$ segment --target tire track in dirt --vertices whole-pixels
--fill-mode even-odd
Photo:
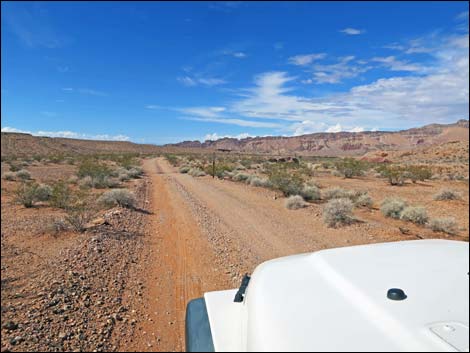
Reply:
[[[202,296],[204,292],[222,288],[231,287],[225,274],[214,270],[212,265],[215,261],[210,247],[205,237],[200,233],[198,225],[187,208],[180,194],[176,189],[171,177],[160,167],[161,161],[147,160],[143,165],[152,185],[152,191],[150,198],[152,213],[149,227],[151,235],[147,243],[149,250],[148,261],[148,271],[143,275],[144,289],[144,304],[139,310],[141,318],[137,324],[133,341],[126,347],[122,347],[123,350],[134,351],[184,351],[184,321],[186,305],[189,300]]]

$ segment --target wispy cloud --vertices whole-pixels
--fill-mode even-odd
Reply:
[[[52,25],[47,11],[38,2],[31,6],[27,3],[15,2],[4,3],[2,7],[2,23],[6,23],[6,29],[15,35],[26,47],[33,48],[57,48],[63,46],[71,40],[61,32],[57,31]]]
[[[354,61],[355,57],[353,56],[347,56],[338,59],[338,61],[334,64],[317,64],[313,66],[313,77],[311,82],[333,84],[341,82],[345,79],[349,79],[354,78],[367,71],[371,69],[371,66],[365,66],[362,64],[357,65]]]
[[[246,58],[247,56],[247,54],[241,51],[224,50],[223,52],[222,50],[222,54],[227,56],[231,56],[237,58]]]
[[[105,97],[103,96],[108,96],[108,93],[103,92],[92,89],[86,88],[79,88],[77,89],[69,87],[62,88],[63,91],[72,92],[77,92],[81,94],[96,96],[100,96]]]
[[[365,30],[358,29],[349,27],[341,30],[339,32],[349,35],[359,35],[365,33]]]
[[[41,114],[42,115],[49,117],[56,117],[59,115],[55,112],[46,111],[42,111]]]
[[[93,134],[81,133],[70,131],[35,131],[31,131],[23,130],[12,127],[2,127],[0,132],[6,132],[23,133],[30,134],[36,136],[57,137],[66,138],[83,139],[98,140],[121,141],[129,141],[131,137],[121,134],[116,135],[102,134]]]
[[[324,53],[317,53],[315,54],[310,54],[298,55],[291,57],[288,59],[289,63],[300,66],[304,66],[312,63],[313,61],[325,58],[326,54]]]
[[[455,19],[459,21],[463,21],[467,20],[468,22],[469,16],[469,11],[464,11],[460,13],[456,16],[456,18]]]
[[[389,56],[385,57],[375,57],[370,60],[380,63],[384,66],[388,68],[392,71],[402,71],[423,72],[426,68],[419,64],[399,60],[394,56]]]
[[[186,86],[189,87],[200,85],[208,86],[212,86],[221,85],[227,83],[224,79],[217,78],[211,77],[197,77],[183,76],[177,78],[177,81]]]

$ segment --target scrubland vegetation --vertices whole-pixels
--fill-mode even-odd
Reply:
[[[304,208],[312,204],[322,205],[324,223],[330,227],[338,227],[354,223],[354,209],[372,210],[376,203],[380,206],[380,210],[384,217],[411,223],[450,234],[447,229],[455,231],[456,227],[452,227],[452,222],[448,220],[448,227],[430,217],[425,207],[418,205],[409,205],[407,201],[390,195],[383,195],[382,200],[374,200],[365,189],[346,189],[340,186],[326,187],[317,182],[316,177],[326,177],[345,179],[375,179],[384,186],[405,187],[435,179],[432,168],[424,165],[382,163],[365,161],[357,158],[307,157],[274,157],[255,155],[235,155],[219,153],[215,154],[171,154],[164,156],[181,173],[197,177],[206,176],[245,184],[255,187],[264,187],[275,191],[285,198],[285,207],[292,210]],[[455,200],[460,198],[459,193],[449,189],[443,189],[434,195],[434,200]]]

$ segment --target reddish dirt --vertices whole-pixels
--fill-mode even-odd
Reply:
[[[436,181],[398,187],[387,186],[383,180],[374,178],[346,179],[331,176],[314,178],[324,187],[339,186],[350,189],[366,189],[373,198],[375,209],[354,211],[359,222],[338,229],[328,228],[322,220],[322,203],[314,203],[301,210],[287,210],[284,206],[285,199],[272,190],[209,177],[196,178],[177,172],[162,158],[144,160],[145,178],[126,185],[136,191],[139,203],[139,210],[118,209],[108,212],[109,225],[100,226],[82,235],[67,232],[55,238],[47,232],[48,217],[59,217],[62,211],[40,206],[30,209],[13,204],[11,192],[15,183],[2,181],[2,349],[15,350],[184,351],[184,317],[187,302],[210,291],[237,287],[244,273],[251,272],[263,261],[282,256],[328,248],[378,242],[447,236],[407,222],[384,218],[377,207],[384,197],[395,195],[405,198],[412,204],[424,204],[431,216],[455,216],[461,229],[452,239],[468,241],[468,183]],[[432,197],[442,186],[457,189],[463,196],[463,200],[447,201],[434,201]],[[13,321],[19,328],[11,329],[3,327],[8,321]],[[35,177],[52,176],[38,168]],[[407,234],[401,234],[399,227],[409,228]]]
[[[259,263],[277,257],[335,247],[378,242],[442,237],[446,236],[406,222],[384,218],[378,209],[356,211],[355,215],[360,221],[350,226],[334,229],[325,226],[322,219],[322,204],[313,204],[304,209],[294,211],[284,208],[284,200],[273,191],[209,177],[196,178],[177,172],[162,158],[145,162],[145,171],[151,178],[153,192],[152,207],[154,214],[150,223],[151,235],[149,266],[145,280],[144,303],[141,310],[150,316],[138,326],[132,343],[120,349],[136,351],[140,350],[177,351],[184,349],[184,309],[189,300],[203,295],[205,291],[235,288],[245,272],[252,272]],[[432,201],[432,195],[445,183],[420,184],[397,188],[387,186],[380,180],[374,179],[348,180],[332,177],[318,180],[325,187],[336,185],[350,188],[367,189],[377,204],[386,196],[397,195],[407,198],[411,203],[420,203],[430,206],[430,215],[452,215],[457,217],[462,231],[453,239],[468,240],[468,185],[456,182],[454,186],[465,195],[462,201]],[[400,232],[399,226],[409,228],[409,233],[405,235]]]

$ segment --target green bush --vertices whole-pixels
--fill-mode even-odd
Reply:
[[[274,189],[281,191],[285,196],[298,195],[301,193],[303,186],[304,181],[302,177],[296,173],[290,172],[285,169],[275,169],[270,171],[269,176],[269,181]]]
[[[36,193],[36,199],[39,201],[47,201],[51,198],[52,194],[52,189],[49,185],[41,184],[37,186]]]
[[[412,181],[414,183],[417,181],[424,181],[432,178],[432,172],[430,168],[423,166],[417,166],[411,165],[413,166],[408,166],[406,169],[406,174]]]
[[[37,194],[38,184],[33,182],[22,182],[17,188],[14,193],[15,195],[15,202],[22,204],[24,207],[29,208],[33,206],[35,201],[37,201]]]
[[[338,171],[346,178],[351,178],[355,176],[360,176],[364,174],[364,173],[367,169],[367,165],[365,162],[352,158],[345,158],[341,160],[336,162],[335,161],[335,166]]]
[[[395,166],[382,166],[378,168],[378,170],[382,177],[386,177],[391,186],[392,185],[397,186],[401,186],[404,184],[406,177],[407,176],[406,171],[403,167]]]
[[[61,180],[59,180],[52,185],[52,193],[50,199],[50,204],[55,207],[64,209],[68,207],[73,200],[73,193],[71,189],[67,183]]]
[[[94,180],[98,182],[104,180],[105,177],[111,176],[112,172],[110,168],[102,163],[92,159],[87,159],[80,163],[77,174],[79,178],[83,178],[89,176]]]

